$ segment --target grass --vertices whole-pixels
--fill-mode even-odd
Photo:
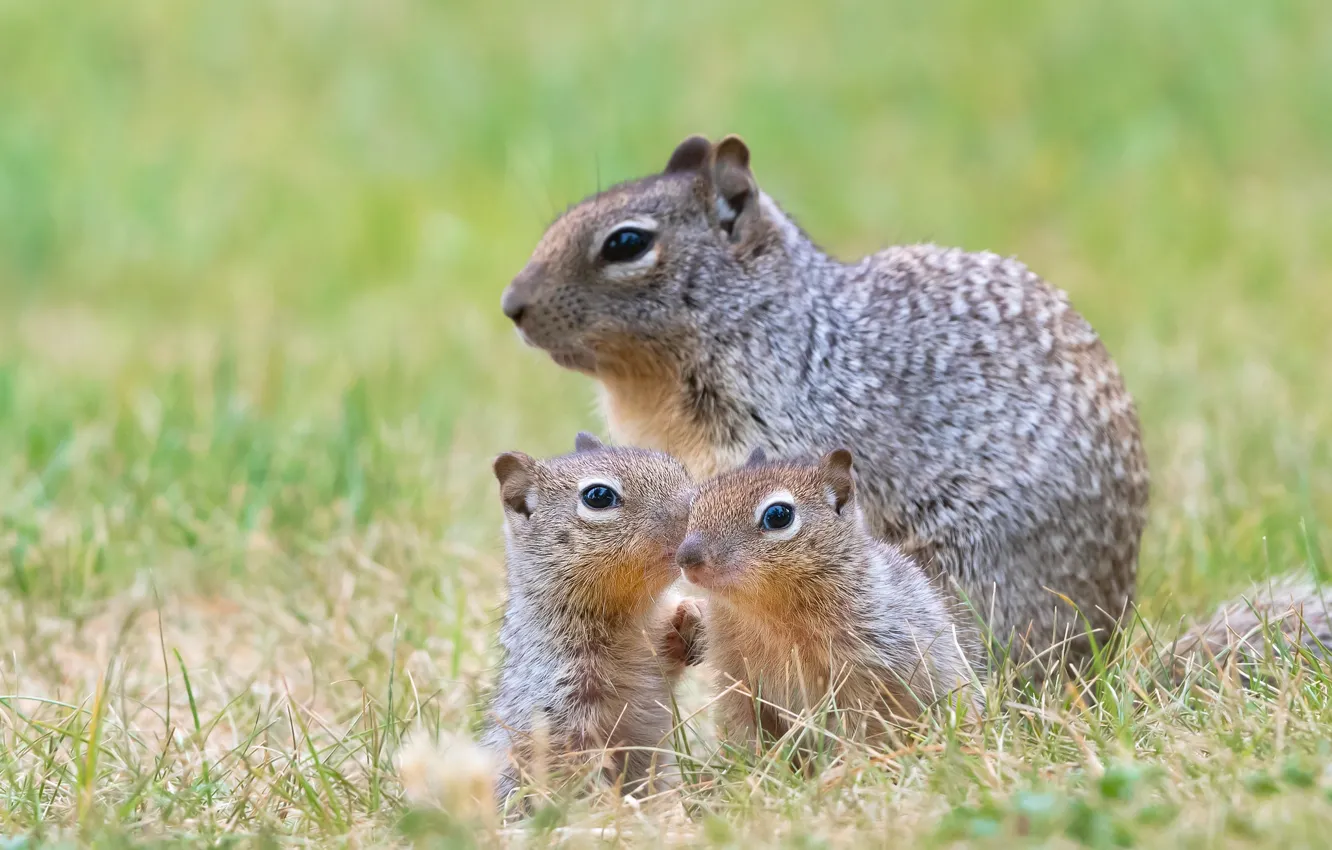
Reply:
[[[411,802],[400,753],[454,758],[430,742],[475,725],[490,677],[502,562],[490,458],[499,451],[564,452],[578,428],[598,429],[590,384],[520,347],[497,309],[499,292],[560,208],[601,186],[657,168],[687,132],[744,134],[760,181],[825,245],[845,257],[896,242],[928,240],[1018,255],[1065,290],[1102,333],[1138,399],[1154,473],[1153,512],[1141,563],[1143,626],[1167,634],[1263,576],[1327,568],[1332,524],[1332,12],[1322,0],[1220,6],[1198,0],[881,3],[543,3],[87,2],[0,0],[0,774],[0,830],[16,844],[463,846],[477,825]],[[589,830],[612,822],[626,844],[798,847],[921,844],[1321,846],[1332,823],[1329,675],[1275,662],[1269,684],[1246,689],[1199,672],[1196,687],[1167,687],[1139,654],[1108,659],[1094,704],[1058,687],[994,708],[981,730],[929,729],[889,760],[856,753],[809,782],[776,760],[715,754],[702,742],[690,818],[659,817],[589,799],[547,809],[515,834],[479,831],[475,840],[583,845],[613,840]]]

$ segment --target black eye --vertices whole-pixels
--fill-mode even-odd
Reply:
[[[766,530],[781,530],[787,528],[792,524],[795,514],[793,506],[783,503],[774,503],[764,510],[761,521],[762,528]]]
[[[620,498],[616,491],[606,485],[594,484],[583,489],[580,495],[583,504],[594,510],[606,510],[620,505]]]
[[[616,230],[607,237],[601,249],[601,258],[610,263],[620,263],[633,261],[643,256],[651,246],[654,237],[651,232],[636,227],[626,226]]]

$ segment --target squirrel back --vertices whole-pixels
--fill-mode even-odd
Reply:
[[[815,464],[755,462],[702,484],[691,507],[688,533],[676,556],[687,580],[707,591],[705,638],[707,656],[718,675],[722,732],[730,737],[748,737],[759,727],[780,737],[792,716],[813,711],[830,698],[854,722],[882,731],[883,721],[914,719],[925,708],[962,689],[970,700],[972,675],[964,648],[971,645],[969,630],[954,617],[948,600],[918,565],[897,548],[871,537],[854,498],[850,452],[838,449]],[[760,697],[765,704],[755,717],[755,699]]]
[[[1148,474],[1136,413],[1121,377],[1095,332],[1059,292],[1014,259],[929,245],[897,247],[845,264],[825,254],[756,184],[745,143],[731,136],[716,145],[694,136],[677,147],[663,172],[607,190],[573,207],[549,227],[526,266],[505,291],[501,304],[527,343],[548,352],[555,362],[598,379],[608,420],[617,441],[671,452],[699,478],[735,468],[757,447],[779,458],[817,455],[846,444],[856,449],[860,500],[870,530],[955,581],[998,638],[1038,652],[1081,633],[1084,620],[1063,599],[1069,600],[1100,630],[1112,625],[1133,597],[1139,542],[1146,516]],[[1087,645],[1079,638],[1068,650],[1075,658]]]
[[[683,652],[672,647],[677,607],[668,591],[679,575],[673,559],[685,527],[692,483],[686,470],[671,457],[650,451],[604,447],[591,435],[580,434],[573,454],[542,461],[514,452],[499,455],[494,465],[504,507],[508,600],[499,638],[504,654],[484,743],[508,760],[496,793],[503,802],[526,775],[538,778],[578,760],[610,754],[604,773],[631,793],[674,783],[669,737],[672,727],[671,686],[683,669]]]

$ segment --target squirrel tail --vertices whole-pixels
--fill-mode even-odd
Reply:
[[[1197,664],[1214,664],[1224,668],[1232,663],[1250,667],[1273,658],[1298,656],[1332,668],[1332,585],[1325,586],[1309,577],[1289,577],[1256,586],[1250,591],[1222,605],[1211,618],[1184,632],[1171,648],[1177,672]]]

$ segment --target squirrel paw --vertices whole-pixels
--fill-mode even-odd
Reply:
[[[682,666],[692,666],[701,663],[703,656],[703,617],[706,603],[703,599],[687,597],[680,600],[676,609],[667,621],[664,638],[664,655],[671,661]]]

